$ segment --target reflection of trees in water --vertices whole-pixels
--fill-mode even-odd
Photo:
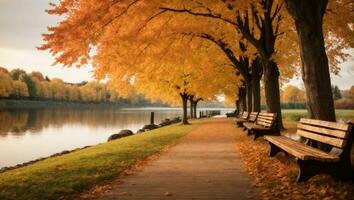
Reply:
[[[21,132],[26,131],[26,126],[28,121],[29,113],[27,112],[19,111],[21,112],[16,112],[0,111],[0,136],[6,135],[8,132],[12,132],[15,135],[21,135]]]
[[[108,109],[92,109],[88,110],[78,109],[73,110],[71,109],[30,109],[26,110],[22,110],[0,111],[0,136],[5,136],[9,134],[18,135],[23,135],[27,130],[32,134],[39,133],[42,129],[50,126],[56,128],[60,128],[64,125],[76,125],[78,124],[86,126],[90,128],[109,127],[115,126],[118,127],[123,127],[132,124],[147,124],[150,120],[150,111],[139,110],[139,111]],[[172,117],[179,115],[179,111],[155,111],[155,123],[159,123],[162,119]]]

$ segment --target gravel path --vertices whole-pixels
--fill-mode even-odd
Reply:
[[[250,185],[251,179],[246,173],[242,167],[242,162],[236,150],[235,145],[234,136],[235,132],[240,130],[235,128],[231,120],[225,119],[213,119],[206,122],[191,132],[167,152],[164,153],[156,160],[149,162],[143,169],[123,178],[113,185],[113,189],[100,195],[98,199],[102,200],[113,199],[208,199],[232,199],[236,200],[249,199],[260,199],[259,191]]]

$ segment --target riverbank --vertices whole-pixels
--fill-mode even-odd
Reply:
[[[197,125],[182,126],[178,125],[172,125],[150,131],[91,147],[61,156],[51,158],[20,168],[0,173],[0,199],[14,200],[41,199],[51,200],[74,195],[103,182],[111,180],[118,177],[121,173],[137,164],[140,161],[142,161],[148,157],[157,153],[195,128]]]

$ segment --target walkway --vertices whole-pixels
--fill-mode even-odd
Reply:
[[[242,167],[242,163],[236,150],[234,140],[234,133],[241,130],[235,128],[231,120],[223,119],[215,119],[200,126],[190,133],[178,144],[165,153],[158,159],[147,164],[142,170],[123,178],[120,183],[116,183],[113,187],[114,189],[101,195],[98,199],[102,200],[113,199],[235,199],[260,199],[255,188],[250,185],[251,180]]]

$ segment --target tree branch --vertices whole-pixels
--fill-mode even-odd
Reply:
[[[247,67],[243,65],[243,63],[239,60],[237,58],[232,50],[228,47],[227,48],[227,44],[220,39],[216,39],[216,38],[209,34],[203,33],[198,37],[206,39],[210,41],[219,46],[219,47],[226,55],[234,65],[235,68],[242,74],[245,79],[249,78],[248,69],[248,65]]]
[[[173,12],[182,13],[187,13],[195,16],[199,16],[208,17],[221,20],[225,22],[234,26],[236,26],[235,22],[232,21],[226,18],[223,18],[220,13],[219,15],[218,13],[216,14],[212,13],[212,11],[208,8],[204,8],[209,12],[203,13],[195,12],[189,9],[184,8],[182,9],[177,9],[164,7],[160,7],[161,10]]]

